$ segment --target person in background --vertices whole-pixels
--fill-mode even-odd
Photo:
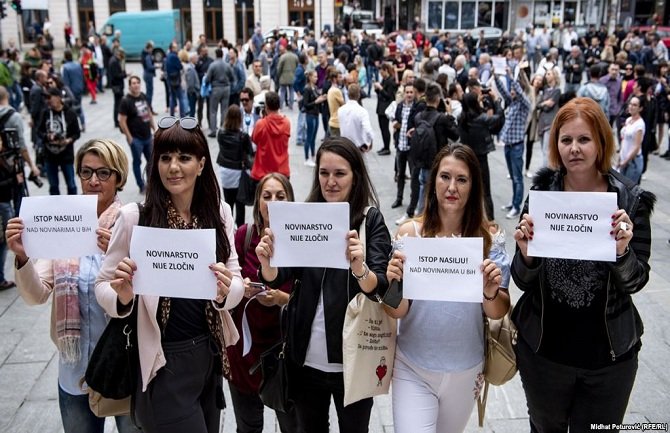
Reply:
[[[385,111],[394,99],[396,94],[397,86],[395,78],[395,69],[391,63],[384,63],[381,67],[380,71],[382,79],[382,83],[374,82],[374,88],[378,98],[376,111],[380,129],[382,134],[383,144],[383,148],[376,152],[380,155],[390,155],[390,143],[391,137],[389,127],[389,120],[386,116]]]
[[[298,102],[299,113],[297,123],[297,131],[296,144],[299,146],[303,146],[306,141],[306,123],[303,96],[304,98],[304,91],[307,81],[306,75],[307,55],[303,53],[298,56],[299,62],[296,71],[293,86]]]
[[[645,133],[645,120],[640,116],[644,108],[641,97],[636,96],[632,96],[627,105],[627,109],[630,116],[626,119],[621,131],[621,149],[619,155],[619,160],[616,166],[617,170],[633,182],[639,185],[641,180],[643,163],[642,148],[642,144]]]
[[[199,97],[201,85],[196,68],[196,64],[198,60],[198,55],[194,52],[190,52],[188,55],[188,61],[185,65],[185,72],[184,77],[186,88],[186,95],[189,106],[189,113],[195,116],[196,110],[196,104]]]
[[[453,237],[483,237],[483,260],[480,266],[483,275],[481,303],[441,302],[403,299],[396,309],[383,305],[390,317],[400,318],[392,385],[394,427],[398,433],[433,432],[463,432],[483,385],[484,337],[484,325],[482,314],[492,319],[499,319],[506,314],[510,306],[508,290],[509,276],[509,260],[504,249],[504,235],[497,233],[494,241],[483,207],[483,188],[477,157],[471,148],[461,145],[444,146],[434,159],[426,187],[424,212],[421,217],[406,222],[399,228],[396,238],[400,239],[406,236],[424,238]],[[403,281],[405,254],[397,249],[388,263],[386,277],[390,281]]]
[[[536,99],[536,107],[539,112],[537,130],[537,134],[541,141],[541,150],[543,158],[543,162],[542,166],[546,166],[548,162],[548,151],[551,125],[559,108],[559,100],[561,95],[560,86],[558,81],[558,77],[555,72],[550,70],[545,75],[544,80],[545,84],[540,95]]]
[[[269,264],[274,252],[274,236],[270,228],[266,228],[256,248],[256,252],[260,265],[258,275],[261,282],[276,290],[288,281],[300,280],[300,286],[296,287],[288,310],[290,326],[287,337],[289,380],[294,388],[295,409],[299,424],[306,433],[326,433],[330,430],[328,415],[331,397],[335,403],[341,433],[367,433],[373,401],[371,397],[343,407],[344,392],[342,342],[342,332],[347,305],[360,291],[372,299],[376,294],[383,297],[389,287],[384,273],[391,247],[389,232],[378,206],[378,201],[361,153],[351,141],[343,137],[330,137],[323,142],[318,151],[312,187],[306,201],[331,203],[346,202],[350,203],[349,228],[346,251],[332,251],[331,254],[345,254],[351,269],[313,268],[276,268]],[[365,252],[357,230],[362,223],[366,224]],[[371,204],[367,216],[363,212]]]
[[[268,91],[265,95],[265,110],[266,114],[256,124],[253,130],[252,141],[257,147],[253,165],[251,172],[251,178],[256,181],[260,181],[266,174],[273,172],[279,172],[288,178],[290,175],[288,146],[288,142],[291,134],[291,121],[279,112],[280,105],[279,96],[276,92]]]
[[[146,92],[145,92],[147,101],[152,110],[152,114],[157,114],[153,108],[154,79],[156,75],[156,69],[153,58],[154,43],[151,40],[146,43],[145,49],[141,52],[141,59],[143,71],[143,79],[145,83]]]
[[[228,311],[239,303],[244,292],[237,255],[234,246],[234,224],[229,206],[222,202],[207,140],[193,117],[176,118],[166,116],[159,120],[147,185],[147,198],[142,206],[132,203],[121,208],[95,287],[96,299],[110,317],[125,317],[137,308],[139,360],[138,383],[134,396],[135,420],[144,433],[218,433],[223,403],[222,376],[229,373],[225,347],[235,343],[239,337]],[[214,229],[216,262],[208,266],[216,280],[216,290],[214,299],[194,299],[174,297],[134,295],[133,279],[138,265],[128,256],[133,230],[141,222],[147,226],[179,230]]]
[[[367,152],[372,148],[373,140],[373,131],[371,125],[369,112],[358,102],[361,92],[360,87],[356,83],[348,85],[348,93],[349,99],[344,105],[339,108],[337,117],[340,124],[340,135],[349,139],[363,152]]]
[[[209,99],[209,126],[210,132],[207,137],[216,137],[216,133],[218,128],[217,117],[218,112],[221,111],[221,119],[225,119],[225,112],[229,104],[231,90],[236,84],[236,77],[234,72],[230,65],[223,59],[223,51],[220,47],[215,50],[216,60],[210,64],[207,70],[206,77],[207,83],[211,84],[212,90]]]
[[[393,122],[394,138],[396,149],[396,173],[401,173],[402,175],[397,177],[397,191],[395,200],[390,207],[394,209],[402,206],[405,183],[405,174],[408,164],[410,173],[417,169],[414,165],[414,161],[410,156],[410,139],[408,135],[409,126],[416,113],[416,107],[415,90],[413,84],[405,84],[403,100],[397,106]],[[418,196],[418,181],[411,185],[411,196]]]
[[[236,231],[235,240],[235,247],[239,254],[239,258],[245,291],[244,298],[231,314],[237,329],[242,329],[245,315],[250,332],[250,341],[244,342],[242,338],[233,346],[228,346],[228,354],[231,366],[231,377],[229,385],[238,433],[260,433],[263,429],[263,418],[264,406],[258,394],[262,378],[260,369],[251,374],[249,372],[259,360],[262,353],[269,349],[281,339],[280,322],[281,309],[288,303],[293,286],[293,282],[288,282],[276,289],[254,286],[249,283],[260,283],[257,271],[260,264],[255,251],[269,224],[268,203],[275,201],[294,201],[293,189],[288,179],[279,173],[269,173],[261,179],[256,189],[253,213],[253,223],[241,225]],[[299,431],[294,412],[285,413],[276,410],[275,414],[282,433],[293,433]],[[250,348],[248,354],[243,353],[245,345]]]
[[[287,107],[292,111],[295,97],[295,92],[293,87],[297,69],[299,64],[299,57],[294,53],[291,45],[289,45],[285,48],[280,44],[279,53],[279,60],[277,66],[276,76],[279,84],[279,94],[282,107]]]
[[[166,82],[169,87],[169,110],[170,116],[174,116],[175,108],[179,103],[179,113],[180,117],[188,116],[188,114],[184,92],[182,85],[183,68],[182,61],[179,57],[177,44],[174,42],[170,44],[169,51],[165,59],[164,65]]]
[[[231,91],[229,103],[231,105],[235,104],[239,105],[240,92],[245,85],[246,79],[247,79],[244,65],[238,57],[238,52],[236,48],[232,47],[228,51],[228,60],[234,72],[236,78],[235,85],[231,87]]]
[[[343,84],[343,75],[333,67],[329,69],[329,80],[331,84],[327,92],[327,104],[329,112],[328,129],[331,136],[340,136],[340,128],[338,114],[338,110],[346,103],[344,94],[341,88]]]
[[[217,139],[219,146],[219,154],[217,158],[217,163],[220,167],[220,182],[223,189],[224,200],[231,208],[235,208],[235,225],[240,228],[245,222],[245,204],[237,200],[241,171],[251,169],[251,160],[253,153],[250,136],[242,130],[243,122],[242,113],[239,106],[233,104],[228,107],[222,127],[218,132]]]
[[[597,222],[611,229],[610,235],[616,246],[616,262],[533,257],[528,254],[528,242],[534,238],[534,215],[528,213],[527,199],[514,235],[517,246],[511,269],[512,277],[523,294],[514,307],[511,318],[519,330],[516,348],[517,364],[526,398],[531,431],[585,431],[592,423],[613,425],[622,422],[637,371],[643,325],[631,297],[643,289],[649,278],[649,261],[651,242],[650,217],[656,196],[643,190],[612,169],[611,162],[615,152],[614,140],[607,117],[598,104],[589,98],[574,98],[560,109],[552,126],[549,151],[549,168],[542,169],[536,176],[533,189],[545,191],[611,192],[617,195],[618,210],[613,211],[611,221]]]
[[[85,83],[84,72],[81,65],[73,61],[72,51],[68,50],[64,50],[64,62],[62,67],[61,74],[64,85],[70,89],[74,98],[72,105],[74,111],[78,114],[80,123],[80,128],[82,132],[85,132],[85,117],[82,105],[82,100],[84,92],[84,85]]]
[[[318,129],[319,114],[321,110],[321,106],[327,99],[327,95],[320,95],[316,83],[318,77],[316,71],[310,71],[306,73],[306,83],[303,94],[303,107],[305,111],[306,123],[307,129],[305,147],[304,145],[305,165],[312,167],[316,165],[314,160],[315,156],[315,142]]]
[[[119,128],[119,122],[118,117],[120,104],[124,94],[124,81],[126,77],[126,73],[123,64],[125,57],[125,51],[120,47],[113,55],[109,62],[108,73],[110,84],[114,97],[113,118],[115,127]]]
[[[196,70],[198,74],[199,82],[202,83],[213,60],[208,53],[208,48],[205,40],[197,49],[198,55],[198,59],[196,65]],[[203,117],[203,108],[205,113],[205,117],[209,122],[209,97],[206,97],[199,94],[198,98],[197,115],[198,123],[201,125],[205,125],[202,123]],[[213,126],[209,125],[209,129],[211,130]]]
[[[86,87],[91,97],[90,104],[97,104],[96,96],[97,92],[97,82],[99,73],[99,69],[91,51],[88,47],[82,47],[81,52],[81,58],[80,62],[84,72]]]
[[[141,81],[139,76],[131,75],[128,80],[129,86],[129,93],[122,99],[119,110],[119,122],[121,130],[125,136],[133,157],[133,172],[141,195],[145,193],[145,184],[141,168],[142,158],[143,154],[147,165],[146,170],[148,173],[148,165],[151,160],[151,155],[153,147],[153,142],[152,133],[156,131],[156,126],[151,112],[151,108],[146,97],[141,91]]]
[[[108,317],[96,300],[93,288],[111,237],[112,228],[121,205],[118,195],[126,183],[128,172],[128,161],[124,150],[110,139],[92,139],[79,148],[76,157],[76,170],[81,182],[83,195],[97,195],[97,213],[99,226],[96,231],[97,243],[100,253],[78,258],[54,260],[42,259],[32,259],[26,255],[22,240],[25,225],[21,218],[13,218],[8,222],[4,243],[15,255],[15,273],[19,294],[28,305],[46,304],[53,293],[51,312],[51,338],[58,349],[58,400],[64,433],[77,433],[81,432],[104,433],[105,419],[97,417],[90,409],[88,394],[82,390],[79,382],[85,373],[89,359],[108,322]],[[133,424],[130,416],[116,417],[116,427],[120,433],[134,433],[139,431]]]

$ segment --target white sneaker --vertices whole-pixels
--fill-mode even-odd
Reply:
[[[407,213],[400,218],[395,221],[396,226],[397,225],[400,225],[407,221],[411,219],[413,217],[410,217]]]
[[[305,160],[304,165],[310,167],[315,167],[316,165],[316,163],[314,161],[310,160]]]
[[[501,210],[508,211],[512,210],[513,209],[513,205],[514,204],[510,203],[509,204],[501,206]]]
[[[526,177],[532,179],[534,177],[534,173],[531,171],[527,171],[526,173]]]
[[[506,219],[514,219],[518,217],[520,213],[521,212],[517,209],[513,208],[505,215]]]

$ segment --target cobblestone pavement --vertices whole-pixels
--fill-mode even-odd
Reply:
[[[0,431],[11,433],[38,433],[62,432],[57,399],[57,353],[49,338],[50,304],[30,308],[19,297],[16,288],[0,292]],[[667,330],[670,323],[670,248],[667,242],[670,237],[670,187],[666,179],[670,162],[655,156],[650,156],[649,170],[642,183],[643,187],[657,194],[659,199],[652,220],[653,237],[650,281],[644,290],[633,297],[645,324],[645,332],[636,381],[624,422],[669,422],[670,358],[670,334]],[[476,408],[465,432],[528,432],[528,421],[524,395],[518,376],[504,386],[491,388],[484,429],[477,428]],[[363,102],[371,114],[375,135],[374,150],[365,156],[389,229],[394,232],[396,228],[393,221],[402,215],[404,208],[391,209],[396,187],[393,178],[393,156],[378,156],[375,151],[381,147],[381,136],[374,110],[376,101],[374,97]],[[130,159],[130,151],[120,131],[112,127],[112,94],[109,90],[100,96],[98,105],[89,105],[89,98],[83,99],[88,127],[77,145],[95,137],[108,137],[116,140],[125,147]],[[497,209],[510,200],[512,192],[511,181],[507,179],[503,152],[500,148],[489,156],[492,179],[494,204]],[[303,165],[303,150],[292,138],[290,148],[291,179],[298,199],[304,199],[312,182],[313,168]],[[376,398],[370,428],[371,433],[394,432],[390,396]],[[128,184],[120,195],[124,202],[141,200],[131,172]],[[164,90],[161,81],[155,80],[155,108],[164,115]],[[230,407],[223,412],[222,432],[235,432],[234,416]],[[279,431],[271,411],[267,410],[264,433]],[[500,224],[510,233],[517,221],[499,219]],[[294,132],[297,120],[297,110],[284,112],[291,119]],[[13,258],[10,252],[6,262],[6,274],[11,277]],[[540,152],[537,144],[531,169],[539,166]],[[212,156],[216,157],[218,149],[215,139],[209,139]],[[47,186],[37,191],[31,184],[31,195],[48,194]],[[337,431],[335,408],[331,408],[332,431]],[[519,298],[520,292],[513,286],[511,292],[513,301]],[[139,72],[139,64],[130,63],[127,70]],[[106,432],[117,431],[108,419]],[[507,239],[507,250],[513,252],[513,240]],[[406,185],[405,202],[409,200],[409,185]],[[323,133],[321,128],[317,138],[317,144]],[[496,213],[502,218],[501,210]]]

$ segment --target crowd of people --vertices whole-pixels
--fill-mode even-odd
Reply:
[[[77,194],[76,175],[83,193],[98,195],[98,255],[56,261],[28,258],[22,245],[23,222],[9,206],[14,194],[0,195],[5,233],[2,256],[13,250],[19,294],[29,303],[44,303],[54,293],[52,335],[59,350],[59,403],[66,433],[85,418],[92,431],[102,431],[77,383],[108,317],[123,317],[138,311],[140,362],[134,399],[135,421],[145,432],[219,432],[222,378],[229,380],[238,433],[262,432],[264,408],[259,396],[260,376],[249,371],[262,352],[278,342],[282,307],[288,306],[287,360],[294,410],[276,413],[282,432],[328,432],[330,400],[334,400],[341,432],[367,432],[373,401],[370,397],[344,407],[342,329],[347,305],[359,292],[375,300],[403,278],[405,254],[394,245],[375,188],[366,166],[366,153],[375,147],[379,156],[396,155],[392,163],[397,192],[392,208],[403,207],[405,180],[411,185],[406,213],[397,221],[396,238],[474,237],[483,239],[481,304],[403,299],[397,308],[386,308],[387,315],[400,319],[393,379],[393,423],[397,432],[463,432],[483,383],[484,316],[498,320],[515,304],[512,317],[519,330],[517,355],[532,431],[587,431],[593,423],[621,424],[635,378],[643,325],[631,298],[649,281],[650,217],[656,197],[639,187],[652,153],[658,152],[670,119],[670,71],[667,51],[653,29],[645,35],[617,28],[613,34],[592,27],[583,38],[563,25],[555,29],[533,29],[492,42],[480,36],[399,31],[394,37],[322,33],[321,37],[280,35],[265,41],[259,27],[243,47],[219,41],[212,57],[204,34],[196,45],[171,43],[163,65],[153,63],[153,43],[148,41],[141,60],[143,75],[126,75],[120,34],[111,46],[93,34],[88,47],[66,52],[60,69],[35,48],[25,54],[38,64],[16,67],[17,51],[5,50],[10,69],[31,75],[27,99],[13,86],[0,90],[0,107],[23,100],[32,120],[36,163],[23,153],[34,175],[46,170],[51,194],[58,194],[59,169],[64,173],[68,194]],[[346,251],[326,252],[345,255],[350,269],[272,266],[275,238],[269,224],[268,202],[297,200],[290,182],[289,147],[290,140],[304,147],[304,165],[314,167],[312,185],[305,202],[350,203]],[[617,193],[619,208],[606,223],[616,244],[616,262],[530,257],[527,244],[534,236],[533,218],[524,199],[524,177],[532,178],[533,190]],[[186,230],[210,228],[216,231],[216,262],[209,266],[217,281],[216,298],[205,300],[135,295],[132,282],[138,264],[128,255],[134,225]],[[92,104],[106,82],[114,95],[114,119],[131,149],[133,173],[145,203],[122,205],[116,194],[127,184],[129,160],[121,146],[105,138],[92,139],[75,151],[75,143],[85,129],[82,97],[87,90]],[[514,230],[515,254],[508,255],[495,217],[488,154],[503,145],[510,183],[509,202],[500,206],[506,218],[520,221]],[[158,70],[164,83],[168,115],[157,118],[152,83]],[[61,322],[74,305],[80,325],[75,352]],[[239,194],[244,177],[249,176],[255,193],[251,223],[246,223],[245,204]],[[361,104],[364,98],[376,99],[375,112],[383,143],[373,143],[373,120]],[[240,343],[245,321],[253,344],[248,356]],[[535,142],[542,154],[536,173],[529,171]],[[524,292],[519,300],[509,300],[509,278]],[[119,432],[136,431],[129,418],[117,418]],[[282,110],[299,110],[296,132]],[[211,156],[207,138],[217,139],[219,155]],[[320,116],[325,138],[316,146]],[[0,175],[12,180],[11,169],[0,166]],[[367,239],[359,239],[360,224],[365,224]]]

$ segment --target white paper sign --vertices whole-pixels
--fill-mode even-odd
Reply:
[[[483,279],[480,267],[483,261],[483,238],[423,238],[407,237],[404,241],[403,249],[406,259],[403,269],[403,297],[410,299],[459,302],[474,302],[481,303],[483,296]]]
[[[494,73],[500,75],[506,75],[507,73],[507,59],[503,56],[492,56],[491,59],[494,70]]]
[[[346,236],[349,229],[349,202],[329,203],[269,202],[268,207],[270,226],[274,235],[274,252],[270,262],[273,267],[324,267],[342,269],[348,269],[350,265],[346,258],[347,241]]]
[[[617,209],[617,193],[541,191],[529,191],[529,215],[533,218],[534,230],[533,240],[528,242],[528,255],[534,257],[545,257],[614,262],[616,258],[616,241],[610,234],[612,221],[611,216]]]
[[[168,229],[134,226],[130,247],[130,257],[136,262],[137,270],[133,277],[133,289],[136,294],[195,299],[214,299],[217,293],[216,278],[209,266],[216,262],[216,237],[214,229],[189,230]]]
[[[97,246],[97,236],[95,232],[98,227],[97,206],[97,195],[68,195],[64,196],[51,196],[29,197],[23,198],[20,210],[20,216],[25,226],[22,236],[23,244],[27,255],[34,258],[61,259],[79,257],[102,253]]]

